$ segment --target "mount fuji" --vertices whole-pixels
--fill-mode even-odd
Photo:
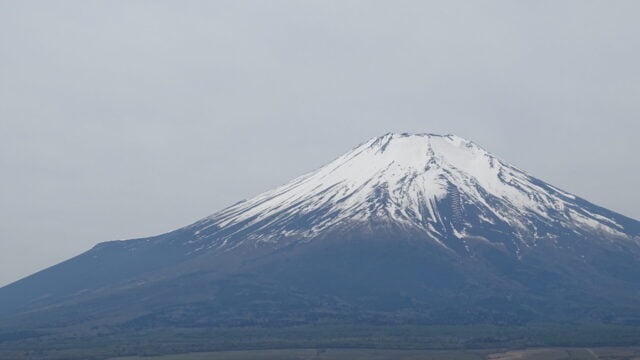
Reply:
[[[85,253],[0,289],[0,329],[70,329],[80,326],[105,326],[129,329],[244,326],[283,326],[332,322],[365,324],[524,324],[534,322],[590,322],[640,325],[640,222],[598,206],[544,182],[503,161],[472,142],[453,135],[390,133],[367,141],[320,168],[279,187],[233,205],[176,231],[147,238],[101,243]]]

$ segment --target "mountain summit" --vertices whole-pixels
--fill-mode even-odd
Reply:
[[[81,255],[0,289],[0,317],[4,327],[25,329],[70,328],[89,325],[132,329],[162,327],[276,326],[327,322],[393,324],[527,323],[533,321],[568,321],[640,323],[638,297],[640,293],[640,223],[552,186],[503,161],[472,142],[453,135],[389,134],[367,141],[324,166],[275,189],[236,204],[174,232],[148,238],[102,243]]]
[[[610,213],[596,208],[584,209],[584,203],[574,196],[533,178],[517,168],[500,160],[472,142],[453,135],[416,134],[389,134],[371,139],[317,170],[296,179],[287,184],[230,207],[189,227],[205,246],[198,251],[214,248],[224,250],[247,244],[254,246],[283,246],[331,232],[345,232],[355,228],[368,228],[375,231],[415,231],[423,233],[425,241],[432,241],[449,250],[463,239],[489,241],[482,238],[486,232],[502,230],[511,236],[503,245],[516,252],[555,237],[558,227],[588,234],[604,234],[606,238],[617,237],[622,241],[639,242]]]

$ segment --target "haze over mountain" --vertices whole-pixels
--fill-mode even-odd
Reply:
[[[640,223],[554,187],[497,158],[472,142],[453,135],[390,133],[365,142],[326,165],[277,188],[231,206],[183,228],[154,237],[102,243],[83,254],[0,289],[0,318],[4,329],[42,329],[105,326],[132,329],[162,327],[277,326],[334,321],[361,324],[522,324],[534,321],[553,322],[601,322],[640,325]]]

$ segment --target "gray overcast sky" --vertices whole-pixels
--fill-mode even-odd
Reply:
[[[152,235],[175,229],[320,166],[368,138],[390,131],[452,133],[469,138],[498,156],[555,185],[630,217],[640,218],[640,177],[638,135],[640,131],[640,1],[344,1],[4,1],[0,2],[0,278],[0,286],[89,249],[98,242]]]

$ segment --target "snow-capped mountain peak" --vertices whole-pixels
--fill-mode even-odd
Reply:
[[[558,226],[577,232],[594,230],[616,236],[627,237],[622,226],[613,219],[597,210],[588,211],[577,204],[580,199],[532,177],[515,167],[500,160],[473,142],[454,135],[416,134],[388,134],[373,138],[318,169],[277,188],[223,210],[190,226],[203,243],[200,249],[214,248],[233,248],[248,241],[256,245],[262,243],[286,244],[292,241],[311,238],[326,231],[375,224],[378,228],[392,225],[423,232],[426,237],[446,247],[451,238],[481,237],[482,232],[503,227],[516,230],[511,235],[516,249],[525,246],[535,246],[538,240],[555,236]]]
[[[207,327],[283,324],[363,323],[414,324],[485,324],[492,319],[498,324],[523,324],[529,321],[592,323],[593,318],[632,324],[638,322],[640,281],[640,223],[555,188],[502,161],[474,143],[456,136],[389,134],[369,140],[322,167],[277,188],[231,206],[186,227],[152,237],[102,243],[83,254],[6,287],[0,289],[0,318],[15,322],[17,330],[30,323],[42,330],[72,322],[84,328],[93,318],[116,330],[156,325],[160,328]]]

